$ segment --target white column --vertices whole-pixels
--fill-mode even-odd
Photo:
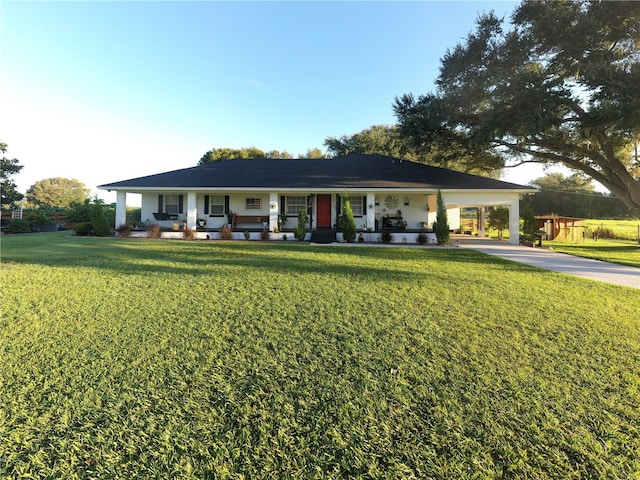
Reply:
[[[117,228],[121,225],[125,225],[127,223],[126,214],[126,201],[127,193],[124,191],[117,191],[116,203],[115,228]]]
[[[368,192],[366,198],[366,203],[363,207],[366,211],[366,227],[375,230],[375,194],[372,192]],[[370,205],[373,208],[369,208]]]
[[[269,201],[269,231],[273,231],[275,227],[278,227],[279,202],[278,192],[270,192]]]
[[[191,191],[187,193],[186,217],[187,219],[187,228],[193,229],[197,227],[197,195],[195,191]]]
[[[510,203],[509,208],[509,243],[517,245],[519,244],[519,200],[516,196],[516,199]]]

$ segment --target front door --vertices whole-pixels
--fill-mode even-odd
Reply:
[[[322,194],[317,196],[317,228],[331,228],[331,195]]]

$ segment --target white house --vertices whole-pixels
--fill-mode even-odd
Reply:
[[[509,242],[518,244],[519,240],[519,194],[532,192],[533,188],[380,155],[355,154],[329,159],[234,159],[101,185],[99,188],[117,192],[116,226],[126,223],[126,201],[128,193],[142,194],[142,221],[168,227],[184,220],[189,228],[199,227],[200,232],[214,231],[231,222],[235,230],[291,230],[296,225],[299,209],[306,209],[309,216],[308,229],[312,232],[336,232],[340,230],[339,220],[345,198],[349,198],[358,229],[380,232],[387,229],[400,234],[417,234],[433,224],[436,218],[437,191],[441,192],[448,211],[448,219],[451,231],[460,227],[459,208],[467,207],[505,206],[509,208]],[[229,212],[236,214],[230,219]],[[205,221],[201,227],[198,220]]]

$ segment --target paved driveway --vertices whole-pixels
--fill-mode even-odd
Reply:
[[[533,248],[510,244],[504,241],[490,240],[467,236],[452,236],[452,243],[458,242],[460,248],[469,248],[517,262],[526,264],[545,269],[635,288],[640,289],[640,269],[632,267],[579,257],[551,251],[541,248]]]

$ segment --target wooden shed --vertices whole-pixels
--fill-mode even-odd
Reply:
[[[581,222],[585,219],[579,218],[551,215],[547,216],[535,216],[538,231],[539,230],[545,230],[548,240],[573,241],[578,241],[582,239],[583,227]]]

